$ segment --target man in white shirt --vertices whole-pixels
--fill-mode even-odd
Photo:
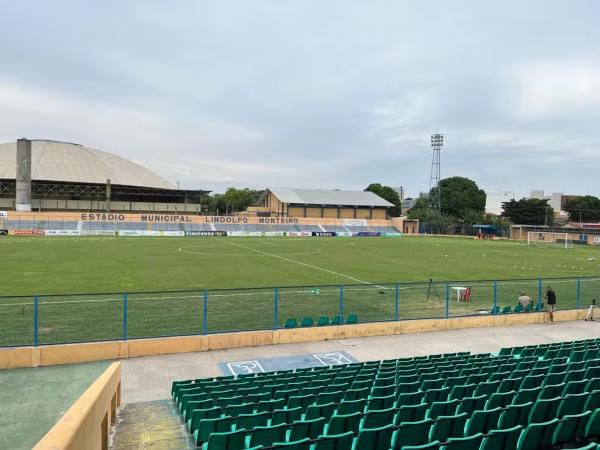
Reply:
[[[524,308],[528,305],[532,303],[532,299],[528,296],[527,296],[525,292],[521,292],[521,296],[518,297],[518,301],[520,305]]]

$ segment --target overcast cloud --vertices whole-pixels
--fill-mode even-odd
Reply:
[[[267,186],[362,189],[372,181],[403,187],[413,196],[428,188],[430,163],[429,133],[439,130],[447,136],[442,158],[442,176],[469,176],[490,193],[507,190],[523,195],[531,190],[600,195],[600,2],[595,0],[435,1],[279,1],[26,1],[1,0],[3,24],[0,30],[0,142],[12,141],[21,136],[71,141],[119,154],[140,163],[187,188],[204,188],[221,191],[228,186],[263,188]]]

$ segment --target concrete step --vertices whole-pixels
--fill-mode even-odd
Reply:
[[[197,448],[191,436],[185,427],[181,415],[171,400],[156,401],[126,404],[119,412],[117,422],[112,431],[110,446],[110,450],[140,450],[144,449],[161,450],[191,450]]]

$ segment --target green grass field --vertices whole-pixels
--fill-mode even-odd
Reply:
[[[0,248],[3,261],[0,308],[0,345],[32,344],[33,336],[33,297],[16,297],[39,295],[39,342],[46,343],[122,338],[123,334],[123,295],[114,293],[128,293],[127,321],[129,338],[149,336],[201,333],[204,327],[203,291],[210,288],[206,323],[208,332],[274,327],[274,286],[280,287],[278,300],[280,324],[290,317],[336,315],[340,308],[340,288],[333,285],[343,285],[344,313],[358,313],[360,321],[394,319],[396,284],[398,282],[398,315],[400,319],[423,317],[443,317],[446,313],[446,280],[452,297],[448,310],[449,316],[472,314],[491,308],[494,288],[489,280],[519,279],[498,282],[497,297],[499,306],[514,305],[521,289],[537,299],[538,278],[591,277],[582,279],[580,295],[584,304],[600,291],[600,253],[597,248],[587,246],[568,249],[557,247],[532,247],[512,241],[477,241],[460,238],[415,237],[395,238],[117,238],[46,238],[0,237]],[[560,308],[575,307],[577,283],[574,279],[543,281],[556,287]],[[456,301],[454,286],[472,286],[472,301],[467,303]],[[438,282],[427,295],[429,277]],[[190,292],[167,292],[186,289]],[[73,293],[94,295],[60,295]]]

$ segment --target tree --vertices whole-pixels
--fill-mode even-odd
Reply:
[[[531,198],[527,199],[524,198],[517,201],[513,199],[507,202],[502,203],[503,212],[502,217],[508,218],[513,224],[534,225],[552,225],[554,216],[554,211],[552,207],[548,205],[548,200]]]
[[[213,214],[223,214],[225,215],[243,211],[248,207],[254,205],[262,193],[262,190],[252,190],[247,188],[241,189],[231,187],[226,190],[224,194],[214,194],[210,196],[205,200],[208,213]]]
[[[408,211],[408,217],[411,219],[417,219],[422,221],[429,215],[432,210],[428,199],[424,197],[419,197],[416,201],[415,205]]]
[[[374,193],[380,197],[386,200],[394,205],[394,207],[389,208],[388,213],[390,216],[397,217],[401,215],[401,200],[399,196],[398,192],[391,187],[382,185],[379,183],[371,183],[364,191],[369,191]]]
[[[459,222],[470,222],[476,217],[482,217],[485,211],[486,194],[475,182],[467,178],[461,177],[450,177],[440,181],[441,203],[441,212]],[[435,187],[432,191],[439,188]]]
[[[600,199],[594,196],[587,195],[585,196],[576,197],[567,201],[563,208],[568,214],[570,220],[575,221],[598,222],[600,221]]]

